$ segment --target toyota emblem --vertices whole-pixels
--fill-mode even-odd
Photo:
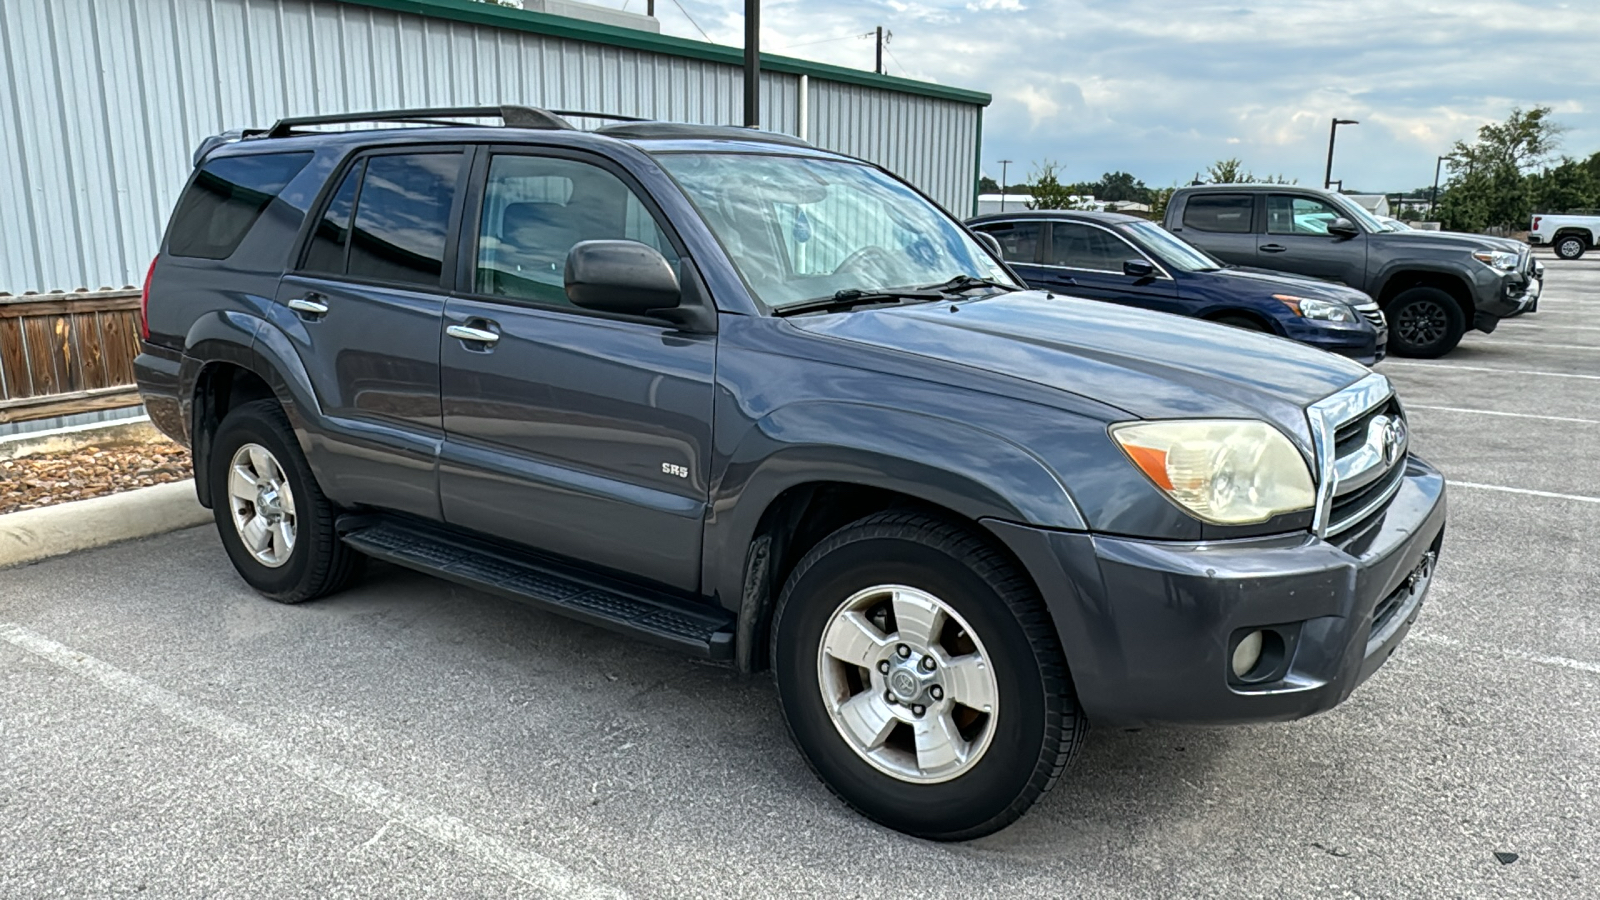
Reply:
[[[1392,466],[1402,457],[1406,450],[1407,436],[1406,426],[1403,420],[1399,418],[1390,418],[1383,424],[1381,432],[1383,456],[1386,465]]]

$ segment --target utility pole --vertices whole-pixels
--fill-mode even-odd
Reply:
[[[647,15],[651,17],[655,17],[655,0],[647,0]]]
[[[998,160],[1002,167],[1000,211],[1003,212],[1005,209],[1008,165],[1013,162],[1008,159]]]
[[[1360,124],[1355,120],[1343,120],[1336,117],[1332,119],[1326,168],[1324,189],[1328,189],[1332,186],[1331,172],[1336,134],[1338,126],[1348,124]]]
[[[744,126],[758,129],[760,121],[760,71],[759,48],[760,24],[760,0],[745,0],[744,105]]]
[[[884,64],[885,32],[882,26],[875,27],[876,43],[875,74],[887,74]]]
[[[1454,158],[1448,156],[1438,156],[1436,163],[1436,173],[1431,196],[1429,210],[1429,216],[1430,220],[1436,221],[1435,216],[1441,171],[1443,162]]]

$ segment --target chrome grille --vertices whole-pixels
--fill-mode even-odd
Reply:
[[[1308,408],[1307,414],[1317,453],[1319,472],[1317,502],[1313,527],[1319,535],[1330,538],[1359,524],[1382,510],[1401,487],[1409,442],[1405,416],[1386,377],[1375,373]]]

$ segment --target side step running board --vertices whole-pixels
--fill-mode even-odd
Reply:
[[[735,616],[724,609],[685,602],[647,589],[621,585],[558,564],[521,557],[508,550],[458,534],[450,534],[396,520],[366,516],[348,516],[338,522],[345,542],[364,554],[480,590],[502,596],[708,659],[726,662],[732,660]]]

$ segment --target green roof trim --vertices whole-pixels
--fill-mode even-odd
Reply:
[[[621,27],[472,0],[339,0],[344,3],[461,22],[738,66],[743,64],[743,49]],[[766,70],[970,104],[985,107],[992,102],[991,94],[793,58],[761,53],[761,67]]]

